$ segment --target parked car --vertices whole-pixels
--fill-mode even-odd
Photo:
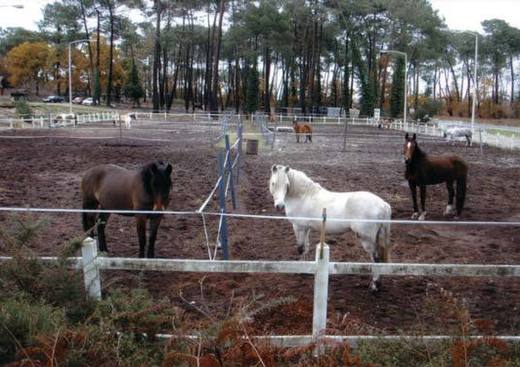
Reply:
[[[42,99],[43,102],[46,103],[60,103],[64,102],[64,98],[62,97],[52,95]]]
[[[87,97],[89,98],[85,98],[81,103],[83,105],[91,106],[95,103],[94,102],[92,97]]]
[[[81,104],[83,101],[84,100],[83,97],[76,97],[72,99],[72,103],[75,104]]]

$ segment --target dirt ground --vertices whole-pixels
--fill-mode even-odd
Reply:
[[[88,129],[36,131],[11,132],[4,132],[0,141],[0,207],[23,207],[80,208],[79,184],[82,172],[96,164],[113,163],[132,168],[154,159],[168,160],[174,165],[171,210],[192,211],[199,207],[213,188],[217,175],[217,150],[211,142],[219,130],[203,125],[162,124],[136,126],[119,137],[119,129]],[[329,327],[341,333],[377,332],[386,333],[446,333],[456,324],[456,318],[442,310],[452,297],[469,309],[472,318],[488,320],[497,333],[516,335],[520,327],[520,278],[384,277],[382,291],[375,296],[368,291],[369,278],[361,276],[333,276],[329,291]],[[301,170],[328,189],[338,191],[369,190],[391,203],[394,219],[408,219],[412,213],[411,197],[405,180],[401,152],[404,139],[400,132],[363,127],[349,128],[346,152],[342,152],[342,127],[318,126],[312,144],[296,144],[293,134],[279,133],[273,151],[267,145],[256,155],[245,155],[238,185],[238,213],[261,214],[277,214],[267,186],[271,164],[284,164]],[[282,304],[256,313],[253,319],[259,332],[278,334],[309,334],[312,321],[312,277],[300,275],[252,275],[104,272],[102,285],[106,289],[120,285],[127,287],[142,285],[158,297],[169,297],[194,320],[205,319],[195,308],[204,309],[216,318],[223,317],[231,310],[248,309],[278,303]],[[520,231],[518,227],[442,226],[393,225],[391,260],[395,262],[424,263],[520,264]],[[457,153],[469,162],[470,175],[463,220],[520,221],[519,182],[520,153],[486,147],[481,157],[478,147],[451,146],[438,139],[419,136],[419,144],[428,153]],[[230,252],[233,259],[294,260],[299,258],[291,225],[288,221],[229,219]],[[166,216],[160,226],[155,256],[166,258],[189,258],[208,259],[202,222],[200,216]],[[82,234],[79,214],[30,214],[31,219],[45,219],[46,225],[34,250],[41,255],[55,255],[72,239]],[[138,248],[133,219],[113,215],[107,227],[109,256],[137,257]],[[327,241],[331,247],[331,261],[368,261],[368,257],[351,233],[339,236],[328,236]],[[428,219],[441,220],[447,199],[446,188],[442,185],[429,188],[427,201]],[[208,217],[209,240],[214,243],[217,232],[217,220]],[[9,224],[13,214],[0,213],[0,224]],[[207,210],[216,210],[215,197]],[[318,233],[312,233],[312,243],[318,242]],[[5,254],[5,247],[0,243],[0,254]]]

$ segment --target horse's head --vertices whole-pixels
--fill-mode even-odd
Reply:
[[[269,190],[273,197],[274,203],[276,209],[283,209],[285,206],[285,199],[289,186],[289,179],[287,174],[291,168],[287,166],[277,165],[273,165],[271,169],[271,175],[269,183]]]
[[[153,210],[164,210],[167,206],[169,202],[169,194],[171,187],[171,181],[172,165],[161,161],[157,161],[146,165],[143,169],[143,181],[145,189],[148,195],[150,195],[153,202]]]
[[[407,132],[405,136],[405,141],[403,149],[404,160],[407,164],[411,161],[417,148],[416,136],[415,132],[411,138]]]

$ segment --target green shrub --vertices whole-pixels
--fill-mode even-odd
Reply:
[[[24,357],[24,349],[36,342],[37,335],[46,334],[53,334],[65,325],[65,316],[62,310],[24,297],[19,298],[5,298],[0,300],[0,364],[7,362],[14,359],[16,354]]]
[[[15,110],[18,117],[23,118],[27,118],[31,116],[32,114],[32,110],[28,103],[24,100],[19,100],[15,102]]]

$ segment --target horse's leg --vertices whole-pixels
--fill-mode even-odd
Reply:
[[[464,204],[465,200],[466,190],[466,177],[461,177],[457,180],[456,185],[457,185],[456,202],[456,208],[457,218],[460,217]]]
[[[453,181],[447,181],[446,183],[449,197],[448,198],[448,204],[444,213],[445,216],[450,215],[452,212],[454,208],[453,209],[454,190],[453,185]]]
[[[157,235],[158,228],[162,219],[162,215],[154,215],[150,220],[149,239],[149,243],[148,247],[147,256],[149,258],[154,258],[154,247]]]
[[[294,224],[293,225],[293,229],[295,234],[297,245],[297,249],[299,254],[303,256],[304,256],[305,252],[305,233],[304,228],[301,227]]]
[[[412,215],[411,219],[417,219],[419,215],[418,211],[417,198],[417,188],[416,184],[409,181],[409,185],[411,192],[413,204],[414,212]]]
[[[421,220],[419,221],[425,220],[426,214],[425,206],[426,196],[426,185],[420,185],[420,189],[421,205],[421,213],[418,219]]]
[[[146,239],[146,216],[142,215],[137,215],[136,218],[136,225],[139,244],[139,257],[144,259],[145,255]]]
[[[108,252],[108,249],[106,241],[105,232],[105,228],[108,220],[110,216],[110,213],[100,213],[98,219],[98,224],[97,228],[98,238],[99,250],[101,251]]]
[[[309,227],[305,229],[303,233],[304,239],[304,256],[308,253],[310,246],[310,232],[311,228]]]
[[[364,249],[369,255],[372,262],[377,263],[381,262],[382,260],[379,253],[378,248],[377,239],[372,239],[368,237],[363,236],[361,239],[361,244]],[[381,283],[380,279],[380,275],[376,273],[373,273],[372,280],[370,285],[370,289],[372,292],[376,292],[379,290]]]

